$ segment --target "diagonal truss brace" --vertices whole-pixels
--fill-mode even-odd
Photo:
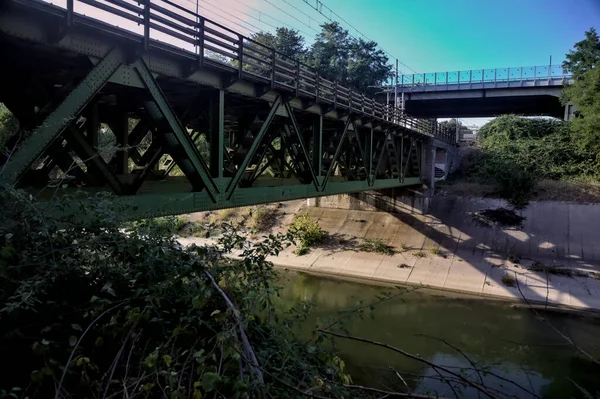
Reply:
[[[272,121],[281,103],[281,97],[277,97],[273,103],[269,113],[262,125],[259,132],[254,139],[250,148],[244,159],[240,165],[235,175],[231,181],[226,191],[226,198],[230,199],[237,186],[249,163],[253,158]]]
[[[299,143],[301,149],[304,156],[309,169],[312,181],[316,190],[319,191],[319,184],[313,167],[312,162],[305,144],[301,133],[298,127],[296,119],[294,115],[293,110],[289,102],[285,104],[285,107],[290,119],[291,125]]]
[[[336,150],[332,159],[321,187],[321,191],[325,191],[328,181],[332,173],[336,163],[339,157],[350,126],[352,122],[351,117],[348,117],[344,127],[342,135],[338,144]]]
[[[133,65],[139,76],[151,95],[159,111],[164,117],[173,133],[182,147],[194,170],[200,177],[212,199],[216,202],[218,193],[215,183],[211,177],[209,170],[192,140],[183,127],[170,106],[148,67],[143,59],[138,59]]]

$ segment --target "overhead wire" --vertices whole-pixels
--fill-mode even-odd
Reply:
[[[314,31],[315,31],[318,35],[319,31],[302,21],[294,16],[288,12],[282,9],[274,4],[269,0],[263,0],[274,7],[292,18],[297,21],[306,26]]]
[[[219,16],[220,18],[233,24],[243,29],[251,32],[257,34],[265,30],[244,20],[214,5],[212,6],[231,16],[254,28],[254,29],[249,28],[242,25],[238,22],[233,21],[223,16]],[[191,0],[184,0],[186,2],[210,12],[211,13],[215,14],[215,11],[209,9],[200,4],[195,2]],[[203,2],[202,4],[211,4]]]
[[[255,11],[260,15],[263,15],[275,21],[299,32],[306,36],[315,37],[315,33],[308,33],[302,30],[301,30],[294,26],[272,16],[262,11],[244,3],[240,0],[234,0],[237,2]],[[276,29],[278,28],[263,21],[259,18],[257,18],[248,13],[244,13],[244,14],[261,22],[267,25]]]
[[[328,16],[321,10],[325,8],[332,14],[339,18],[340,20],[344,22],[351,28],[366,39],[370,41],[373,41],[345,19],[334,11],[331,8],[324,4],[322,0],[315,0],[317,6],[313,6],[308,0],[303,0],[304,2],[320,14],[326,18],[331,22],[338,22]],[[381,50],[393,59],[399,60],[397,61],[409,70],[416,74],[419,73],[398,59],[385,49],[382,46],[378,45]]]

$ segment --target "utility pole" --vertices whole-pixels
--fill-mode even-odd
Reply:
[[[398,97],[398,59],[396,59],[396,63],[395,67],[396,67],[395,71],[394,88],[394,104],[395,112],[397,112],[398,106],[397,107]]]

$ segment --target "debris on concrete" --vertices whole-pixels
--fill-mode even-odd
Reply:
[[[514,211],[506,208],[500,207],[501,208],[490,209],[486,209],[475,212],[469,212],[475,222],[481,225],[490,227],[497,226],[507,227],[522,228],[522,223],[526,218],[519,215]]]

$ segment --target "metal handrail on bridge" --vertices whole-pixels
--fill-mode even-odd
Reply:
[[[439,86],[468,84],[477,83],[495,83],[537,81],[560,81],[561,84],[572,79],[572,74],[565,70],[559,65],[547,65],[545,66],[517,67],[448,72],[440,72],[419,74],[403,75],[399,76],[398,87],[405,87]]]
[[[274,90],[276,88],[294,92],[296,97],[310,97],[316,102],[325,102],[331,104],[336,108],[346,109],[353,113],[360,114],[401,126],[426,135],[431,135],[448,140],[455,141],[456,135],[442,125],[430,121],[410,117],[394,106],[378,102],[372,97],[320,75],[317,71],[294,58],[284,55],[274,49],[249,38],[168,0],[67,0],[66,9],[67,24],[74,24],[74,15],[80,14],[75,8],[80,3],[111,14],[110,24],[116,25],[114,16],[120,18],[120,22],[131,25],[128,30],[136,32],[142,27],[143,45],[146,50],[156,46],[159,40],[181,48],[196,55],[199,68],[207,64],[228,69],[237,74],[239,78],[248,78],[269,84]]]

